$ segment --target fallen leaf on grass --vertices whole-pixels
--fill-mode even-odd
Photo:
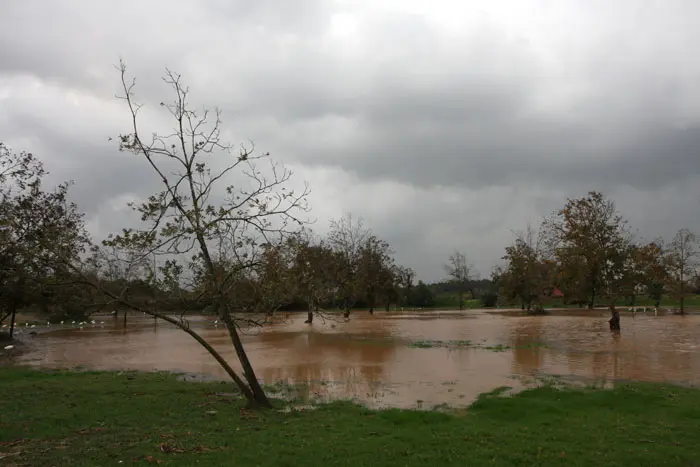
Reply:
[[[168,444],[166,443],[161,443],[159,446],[161,452],[168,453],[180,453],[184,452],[184,450]]]
[[[239,411],[240,416],[244,419],[249,420],[257,418],[250,409],[242,408]]]

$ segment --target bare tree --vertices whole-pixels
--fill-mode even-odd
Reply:
[[[681,229],[676,234],[673,239],[667,247],[666,254],[666,265],[668,270],[671,290],[674,295],[679,299],[680,305],[680,313],[685,314],[685,297],[689,289],[689,282],[692,281],[697,273],[698,247],[697,236],[687,229]]]
[[[444,267],[451,280],[457,287],[459,299],[459,309],[462,310],[464,306],[464,295],[467,291],[469,287],[469,283],[471,279],[471,266],[468,264],[466,255],[459,251],[455,250],[450,256],[447,263]]]
[[[174,92],[174,102],[159,104],[173,119],[174,129],[166,134],[143,131],[139,117],[142,106],[136,102],[134,95],[135,81],[127,78],[124,62],[119,67],[124,95],[120,96],[129,109],[132,131],[119,137],[120,150],[132,152],[141,157],[161,185],[161,190],[150,196],[146,202],[131,205],[141,215],[142,229],[127,229],[110,241],[127,250],[140,252],[143,258],[160,257],[169,259],[186,271],[194,271],[199,280],[198,294],[225,325],[243,371],[241,377],[218,352],[191,328],[184,316],[174,317],[158,311],[157,306],[145,307],[109,290],[102,290],[121,306],[144,312],[175,325],[189,334],[213,356],[237,385],[252,407],[269,407],[270,403],[257,378],[240,338],[239,325],[241,300],[231,300],[239,288],[250,291],[242,285],[260,287],[265,276],[260,268],[269,252],[263,245],[275,245],[306,222],[300,215],[307,211],[306,199],[308,187],[299,192],[285,187],[293,173],[272,161],[265,172],[256,164],[269,154],[255,155],[252,150],[243,147],[236,151],[220,139],[220,111],[194,111],[189,104],[189,89],[183,84],[180,75],[167,69],[163,80]],[[217,155],[223,166],[212,171],[209,161]],[[226,183],[233,176],[244,177],[235,187]],[[256,306],[267,308],[271,305],[257,302]],[[264,294],[258,289],[254,297],[260,298]]]

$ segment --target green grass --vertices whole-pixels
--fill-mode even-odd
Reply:
[[[700,458],[700,391],[664,385],[626,384],[614,390],[559,390],[546,386],[509,397],[500,397],[503,387],[480,397],[469,410],[452,413],[399,410],[373,411],[348,403],[336,403],[305,411],[253,413],[244,409],[241,401],[215,395],[219,392],[232,392],[230,384],[181,382],[165,374],[39,372],[30,370],[1,368],[0,379],[3,395],[0,405],[0,465],[59,465],[92,466],[146,464],[217,466],[225,465],[254,466],[362,466],[489,465],[628,466],[697,465]]]

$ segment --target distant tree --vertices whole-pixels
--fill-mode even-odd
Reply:
[[[455,250],[448,259],[448,263],[443,266],[451,281],[457,286],[457,290],[460,310],[464,309],[464,295],[468,290],[471,277],[471,268],[464,253]]]
[[[289,246],[293,252],[292,275],[296,285],[295,294],[307,304],[308,314],[306,323],[313,324],[314,313],[318,313],[321,305],[333,299],[336,285],[334,280],[335,274],[335,255],[331,247],[326,241],[315,239],[310,232],[305,232],[289,239]]]
[[[389,245],[386,241],[381,240],[374,235],[370,235],[361,245],[360,250],[358,267],[359,279],[362,284],[363,296],[367,302],[370,308],[370,313],[373,313],[378,301],[382,295],[386,298],[387,290],[393,290],[394,278],[393,270],[394,266],[393,253]]]
[[[397,291],[399,298],[398,306],[403,306],[410,301],[415,273],[412,269],[400,266],[397,266],[395,273],[396,279]]]
[[[417,307],[425,308],[434,306],[435,302],[433,294],[430,289],[426,284],[421,281],[419,281],[417,285],[413,290],[411,300],[411,305]]]
[[[625,265],[628,259],[630,240],[625,221],[617,211],[613,202],[607,199],[600,192],[589,192],[586,197],[568,200],[566,205],[543,223],[543,231],[547,253],[556,260],[560,268],[558,280],[562,282],[568,294],[575,299],[587,302],[588,308],[593,308],[597,300],[606,295],[610,297],[618,295],[622,289]]]
[[[481,305],[486,308],[490,308],[495,307],[498,301],[498,294],[494,292],[487,292],[481,296]]]
[[[681,314],[685,314],[685,298],[691,289],[690,283],[695,277],[697,273],[698,261],[698,244],[696,235],[687,229],[681,229],[676,234],[666,249],[666,265],[668,269],[668,278],[669,290],[679,301]]]
[[[537,305],[538,310],[542,310],[541,299],[547,289],[551,289],[552,280],[550,269],[542,256],[541,238],[529,224],[525,232],[518,233],[514,243],[506,248],[506,252],[502,259],[506,261],[506,266],[498,275],[503,294],[512,299],[517,299],[529,313],[532,309],[533,304]]]
[[[630,257],[629,272],[630,283],[628,289],[628,295],[630,298],[630,304],[634,306],[636,294],[645,293],[656,302],[654,303],[658,308],[664,289],[664,285],[667,281],[668,273],[664,260],[664,253],[662,241],[656,241],[645,244],[632,246]]]
[[[366,278],[362,276],[361,263],[363,250],[372,235],[370,230],[365,227],[362,219],[354,220],[352,214],[348,214],[337,220],[331,220],[331,227],[327,240],[334,254],[334,279],[336,283],[336,292],[335,301],[341,307],[345,318],[349,318],[351,309],[366,291]]]

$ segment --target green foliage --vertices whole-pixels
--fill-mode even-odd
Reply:
[[[14,154],[5,146],[0,143],[0,224],[3,228],[0,232],[0,323],[20,307],[35,304],[42,311],[64,313],[71,307],[80,308],[82,291],[75,284],[77,280],[72,269],[89,242],[84,226],[83,215],[78,212],[76,205],[68,200],[69,183],[63,183],[50,192],[42,189],[42,178],[45,174],[41,162],[29,153]]]
[[[700,453],[696,438],[700,415],[700,391],[660,384],[620,384],[613,390],[537,388],[504,398],[501,390],[480,397],[464,415],[399,409],[374,411],[345,402],[320,406],[313,410],[252,413],[243,409],[243,401],[215,395],[232,392],[231,384],[182,382],[163,374],[39,372],[0,368],[0,383],[9,396],[0,400],[0,455],[8,465],[117,465],[144,464],[220,466],[229,464],[270,466],[301,465],[401,465],[414,466],[437,465],[527,465],[560,466],[694,465]]]
[[[495,306],[498,302],[498,294],[491,292],[490,292],[481,296],[480,301],[481,301],[481,305],[486,308],[491,308]]]
[[[544,222],[546,241],[550,254],[557,262],[559,270],[558,281],[567,295],[588,303],[588,307],[593,307],[597,299],[605,296],[611,298],[624,294],[625,287],[630,283],[626,268],[629,258],[631,244],[625,221],[617,211],[614,203],[599,192],[589,192],[585,198],[569,199],[564,207],[556,212],[554,216]]]
[[[426,284],[421,281],[419,281],[417,286],[412,290],[412,295],[409,300],[409,304],[412,306],[425,308],[434,306],[435,300],[433,295],[430,289]]]

